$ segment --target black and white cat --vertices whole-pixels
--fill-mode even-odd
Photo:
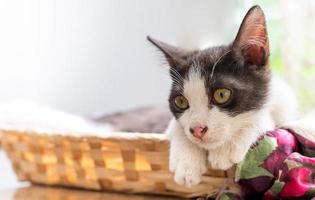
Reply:
[[[170,170],[175,173],[175,181],[179,184],[189,187],[198,184],[209,163],[212,168],[224,170],[241,161],[250,147],[260,135],[295,117],[297,108],[295,98],[289,87],[283,82],[272,76],[268,63],[269,57],[269,45],[264,14],[260,6],[254,6],[248,12],[243,20],[235,39],[231,44],[199,50],[190,51],[175,47],[149,37],[147,39],[163,52],[169,64],[172,84],[169,100],[169,106],[174,116],[167,131],[170,138]]]

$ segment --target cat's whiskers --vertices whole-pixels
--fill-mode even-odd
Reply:
[[[169,71],[163,71],[163,74],[167,76],[167,77],[171,76],[172,83],[176,86],[181,90],[183,90],[183,81],[184,81],[182,77],[179,72],[172,68],[169,68]],[[174,73],[171,73],[172,72]]]
[[[170,75],[173,81],[176,82],[176,83],[181,85],[182,84],[182,80],[176,76],[174,75]]]
[[[183,84],[184,80],[182,76],[178,71],[173,68],[170,68],[170,73],[169,73],[173,81],[176,85],[180,87],[181,90],[183,90]]]
[[[178,76],[179,79],[183,80],[183,78],[181,74],[175,69],[174,68],[170,68],[170,71],[174,73]]]
[[[229,50],[225,52],[215,61],[215,64],[214,62],[213,67],[211,71],[210,79],[212,79],[215,69],[217,65],[222,59],[222,58],[232,51],[233,50]]]

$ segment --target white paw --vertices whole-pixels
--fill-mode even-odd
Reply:
[[[239,163],[240,162],[244,159],[247,152],[247,149],[238,147],[239,148],[235,148],[228,150],[224,150],[224,148],[220,149],[217,150],[217,151],[209,153],[208,157],[208,161],[211,167],[211,168],[215,169],[226,170],[230,168],[235,164]]]
[[[170,158],[169,165],[169,169],[171,172],[175,172],[175,170],[177,166],[177,160],[173,158]]]
[[[229,160],[231,159],[225,158],[220,158],[222,159],[211,160],[210,165],[212,169],[226,170],[230,168],[235,164]]]
[[[235,163],[235,164],[239,163],[245,158],[247,151],[247,149],[243,148],[237,148],[236,150],[231,153],[230,158],[231,162]]]
[[[235,163],[235,164],[239,163],[245,158],[245,154],[238,154],[236,155],[232,155],[230,158],[231,162]]]
[[[175,171],[175,182],[180,185],[183,185],[187,187],[191,187],[200,183],[202,174],[206,172],[206,166],[194,166],[194,164],[193,163],[185,164],[181,164],[179,163]]]
[[[213,151],[209,151],[208,160],[209,163],[212,169],[225,170],[229,169],[230,168],[234,165],[234,162],[230,159],[231,155],[231,150],[227,148],[220,148]]]

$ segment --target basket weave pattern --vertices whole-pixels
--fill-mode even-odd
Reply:
[[[225,186],[230,189],[236,188],[234,184],[230,183],[234,173],[234,169],[227,171],[209,170],[207,174],[202,177],[202,181],[199,185],[189,188],[177,185],[173,180],[173,174],[168,171],[168,154],[169,144],[164,134],[156,134],[118,133],[116,135],[104,138],[94,137],[78,137],[30,132],[6,131],[2,131],[0,134],[2,145],[12,163],[15,172],[20,180],[49,185],[57,185],[90,189],[95,190],[107,190],[128,192],[135,193],[146,193],[171,195],[185,197],[194,197],[204,195],[212,195],[220,190]]]

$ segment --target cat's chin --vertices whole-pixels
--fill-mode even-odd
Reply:
[[[194,138],[189,138],[191,141],[200,147],[207,150],[211,149],[215,149],[222,146],[224,143],[224,141],[220,140],[212,140],[210,141],[206,139],[204,140],[202,140]]]
[[[212,150],[216,149],[220,147],[225,143],[223,142],[212,142],[210,143],[204,143],[202,144],[202,148],[206,149],[207,150]]]

